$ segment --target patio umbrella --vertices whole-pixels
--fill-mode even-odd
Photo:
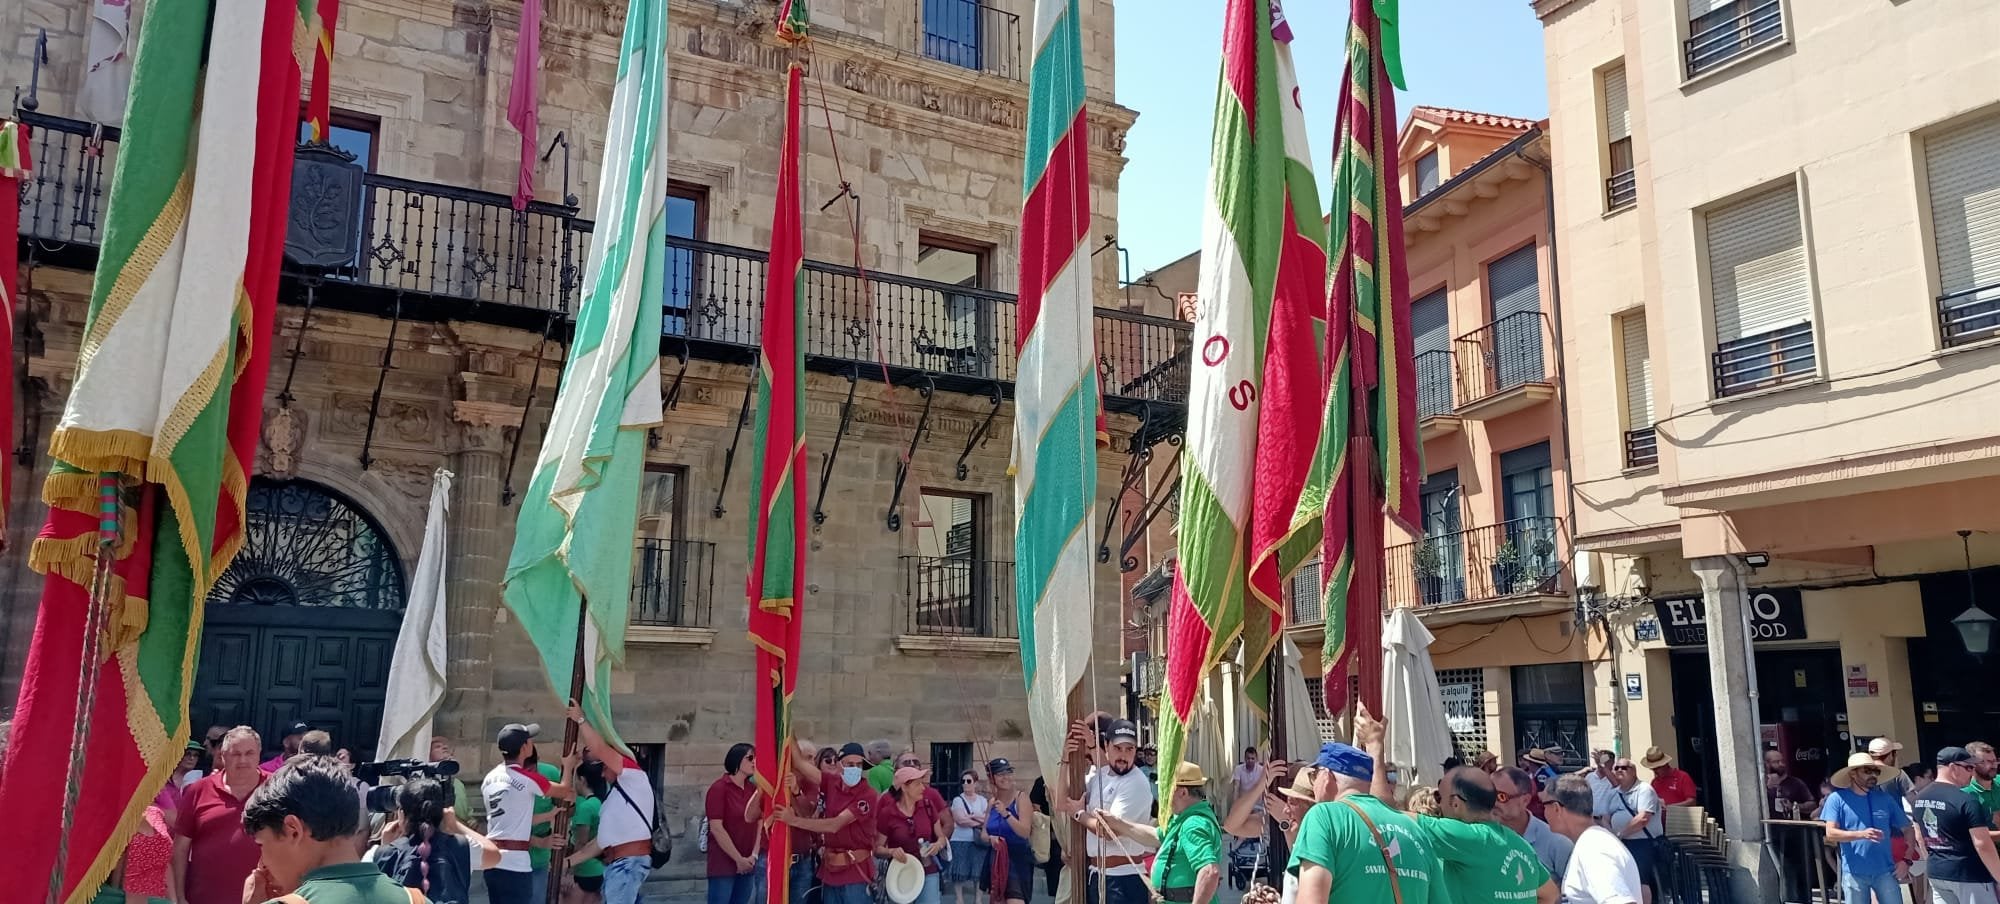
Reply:
[[[1275,753],[1293,762],[1309,761],[1315,758],[1324,740],[1316,712],[1308,693],[1303,666],[1303,653],[1290,639],[1286,638],[1283,643],[1283,711],[1281,715],[1286,730],[1287,750]]]
[[[1387,723],[1386,749],[1391,761],[1406,769],[1398,783],[1406,788],[1422,784],[1435,784],[1442,776],[1441,763],[1453,754],[1453,746],[1428,646],[1434,638],[1410,608],[1397,608],[1392,611],[1383,635],[1384,659],[1384,706]]]

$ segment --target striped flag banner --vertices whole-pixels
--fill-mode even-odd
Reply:
[[[1069,717],[1069,696],[1085,675],[1092,647],[1093,559],[1089,536],[1096,491],[1099,391],[1094,349],[1091,257],[1088,245],[1091,217],[1081,18],[1079,0],[1036,0],[1025,157],[1015,430],[1016,554],[1017,612],[1032,731],[1042,774],[1057,776]]]
[[[28,558],[46,577],[0,784],[0,805],[15,828],[0,880],[20,900],[89,901],[120,861],[127,842],[182,755],[206,595],[242,544],[246,495],[264,397],[298,116],[302,53],[293,40],[306,31],[310,6],[252,0],[187,0],[148,9],[137,44],[124,135],[105,215],[104,235],[71,393],[50,442],[51,470],[42,490],[50,515]],[[75,789],[87,789],[88,804],[66,807]]]
[[[313,38],[313,54],[310,85],[308,91],[307,115],[311,141],[318,143],[328,142],[330,134],[330,83],[339,6],[339,0],[317,0],[310,25],[310,32]]]
[[[798,678],[807,554],[805,497],[800,485],[806,462],[803,279],[803,205],[800,175],[803,64],[795,61],[786,72],[785,132],[781,148],[760,348],[753,454],[759,476],[750,516],[749,569],[747,576],[748,628],[755,649],[757,778],[767,819],[778,809],[790,806],[792,794],[786,781],[793,753],[791,709]],[[798,43],[806,38],[805,0],[795,0],[777,23],[780,38]],[[768,834],[770,863],[790,863],[792,832],[779,825]],[[790,870],[767,869],[767,901],[790,901]]]
[[[30,175],[32,163],[28,148],[29,128],[17,122],[0,122],[0,236],[19,235],[20,187]],[[14,371],[13,316],[18,290],[18,241],[0,241],[0,346],[10,350],[4,361],[0,361],[0,425],[0,429],[11,430],[14,423],[14,391],[17,381]],[[12,500],[12,467],[0,467],[0,551],[6,548],[7,512]]]
[[[1414,532],[1420,529],[1421,446],[1417,434],[1414,363],[1398,168],[1393,87],[1400,86],[1395,36],[1396,0],[1351,0],[1347,66],[1336,133],[1333,217],[1328,389],[1320,461],[1331,461],[1335,483],[1327,508],[1322,575],[1327,612],[1323,665],[1328,709],[1343,710],[1349,699],[1348,672],[1357,673],[1359,701],[1370,713],[1381,714],[1381,668],[1383,516]]]
[[[1188,727],[1195,718],[1202,683],[1240,636],[1253,705],[1268,712],[1268,686],[1261,669],[1282,624],[1280,583],[1311,545],[1311,517],[1301,517],[1301,500],[1314,455],[1318,400],[1317,319],[1324,315],[1324,240],[1289,51],[1290,32],[1273,0],[1230,0],[1226,9],[1204,233],[1181,496],[1180,554],[1168,618],[1167,705],[1161,714],[1160,753],[1166,775],[1181,757]]]
[[[637,514],[647,431],[661,423],[663,411],[659,365],[668,178],[665,103],[667,83],[667,0],[629,0],[606,138],[595,235],[586,264],[584,289],[561,385],[521,512],[503,586],[503,599],[537,649],[556,695],[570,696],[580,630],[586,659],[582,707],[587,718],[611,744],[626,748],[611,722],[609,670],[623,661]]]

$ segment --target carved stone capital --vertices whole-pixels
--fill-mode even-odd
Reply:
[[[454,424],[479,428],[513,428],[519,425],[523,411],[522,406],[501,402],[465,400],[452,402],[451,416]]]

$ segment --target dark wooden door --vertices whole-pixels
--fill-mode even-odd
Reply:
[[[275,751],[284,726],[299,720],[330,733],[336,746],[349,748],[357,760],[372,759],[379,728],[388,669],[401,613],[303,607],[212,607],[206,627],[191,710],[196,724],[251,725],[265,738],[267,753]]]

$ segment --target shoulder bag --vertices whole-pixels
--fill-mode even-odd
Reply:
[[[1395,862],[1388,850],[1386,841],[1378,828],[1361,808],[1351,800],[1340,801],[1354,811],[1371,833],[1376,843],[1385,865],[1395,904],[1405,904],[1400,889],[1400,884]]]
[[[664,846],[659,839],[659,833],[653,821],[647,818],[644,810],[638,806],[621,785],[613,781],[613,786],[628,805],[633,808],[649,831],[651,848],[650,857],[651,869],[657,870],[670,862],[672,854],[671,837]]]

